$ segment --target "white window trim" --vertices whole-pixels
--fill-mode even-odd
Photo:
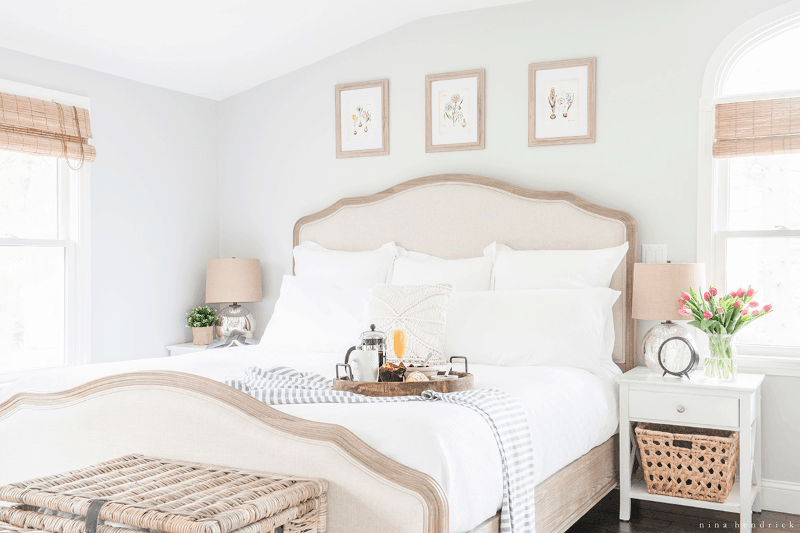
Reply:
[[[64,366],[73,366],[87,364],[91,361],[91,228],[90,222],[91,204],[91,163],[85,163],[80,171],[72,171],[64,160],[59,160],[61,205],[67,205],[70,218],[59,222],[62,228],[66,227],[69,233],[69,239],[46,240],[0,239],[3,244],[65,247],[67,255],[66,260],[65,338],[66,362]],[[13,94],[58,102],[62,104],[90,109],[89,98],[6,80],[0,79],[0,91]],[[0,388],[5,384],[54,367],[0,374]]]
[[[699,104],[699,131],[697,217],[697,261],[706,264],[710,283],[721,284],[724,279],[724,267],[717,259],[727,238],[743,237],[750,233],[768,236],[782,236],[787,230],[770,230],[763,232],[721,232],[717,229],[727,227],[721,219],[725,214],[717,212],[718,196],[724,192],[718,178],[720,167],[727,164],[726,160],[715,160],[712,156],[712,147],[714,136],[714,110],[716,104],[748,100],[799,96],[799,91],[791,91],[737,96],[717,97],[721,92],[732,69],[743,56],[779,32],[785,31],[798,25],[799,7],[798,2],[788,2],[754,18],[735,29],[717,47],[706,67]],[[800,361],[798,350],[768,347],[747,346],[738,346],[738,369],[746,371],[757,371],[776,375],[799,376]],[[798,231],[791,231],[792,235],[797,235]],[[716,234],[723,238],[716,240]]]

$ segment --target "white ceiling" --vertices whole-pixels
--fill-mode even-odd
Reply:
[[[219,100],[302,67],[422,17],[513,3],[523,0],[150,0],[123,2],[115,0],[28,0],[5,3],[0,21],[0,46],[38,56],[77,65],[170,89]]]

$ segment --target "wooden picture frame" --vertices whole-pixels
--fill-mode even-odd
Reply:
[[[595,143],[596,127],[596,57],[538,63],[529,64],[529,83],[528,92],[529,114],[528,143],[529,147],[540,146],[591,143]]]
[[[485,69],[476,69],[463,71],[429,75],[425,76],[426,153],[485,149]],[[461,123],[454,114],[449,116],[451,124],[446,123],[440,114],[441,106],[439,101],[444,98],[444,105],[451,104],[468,111],[462,114]],[[450,99],[461,97],[460,101],[451,103]],[[436,102],[432,102],[432,95],[436,95]],[[453,142],[448,142],[448,137],[453,137]],[[443,131],[451,127],[455,131]],[[460,84],[460,80],[463,80],[464,90]],[[467,127],[467,131],[459,129]]]
[[[335,85],[336,158],[342,158],[389,155],[389,106],[388,79]],[[351,141],[350,133],[359,138]],[[380,118],[380,125],[376,122],[375,118]],[[350,112],[353,119],[345,115]],[[370,126],[375,127],[371,133]],[[380,106],[379,110],[374,109]]]

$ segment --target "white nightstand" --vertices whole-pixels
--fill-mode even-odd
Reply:
[[[165,346],[169,352],[169,356],[174,356],[194,352],[202,351],[206,349],[207,345],[195,345],[191,342],[185,343],[171,345]]]
[[[616,378],[620,388],[620,520],[630,520],[632,498],[729,512],[740,513],[741,531],[751,531],[752,511],[761,512],[762,481],[761,476],[762,457],[761,442],[761,385],[765,376],[761,374],[738,374],[737,379],[729,382],[705,379],[702,371],[694,371],[689,378],[664,377],[643,367],[637,367]],[[635,464],[640,460],[632,425],[634,421],[740,431],[740,461],[735,483],[727,500],[723,503],[719,503],[659,495],[648,493],[644,480],[631,481]]]

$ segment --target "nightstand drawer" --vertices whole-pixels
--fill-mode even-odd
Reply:
[[[739,427],[739,401],[735,398],[666,393],[634,390],[629,392],[629,417],[636,420],[642,419],[660,422],[673,422],[679,424],[685,423],[702,425]]]

